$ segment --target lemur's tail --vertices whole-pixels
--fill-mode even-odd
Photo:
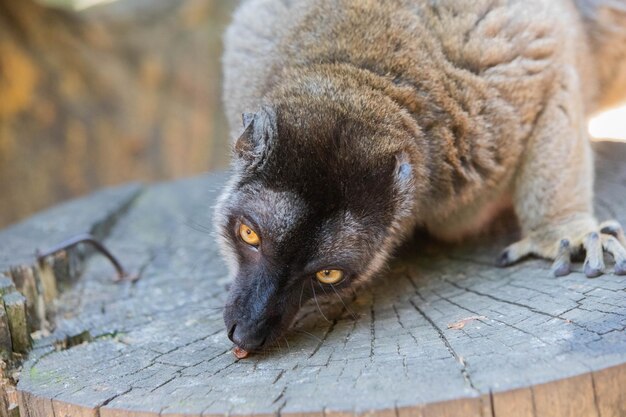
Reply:
[[[591,50],[594,55],[596,69],[599,80],[599,97],[597,97],[597,111],[617,105],[626,100],[626,0],[574,0],[574,1],[582,16],[588,33]]]

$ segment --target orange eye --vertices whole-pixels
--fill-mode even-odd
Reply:
[[[344,275],[341,270],[322,270],[316,273],[316,277],[318,281],[324,284],[335,284],[339,282],[343,279]]]
[[[260,242],[260,239],[256,232],[248,226],[244,224],[241,224],[239,231],[240,236],[243,241],[248,244],[254,246],[258,246]]]

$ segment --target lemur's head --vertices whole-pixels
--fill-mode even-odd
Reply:
[[[243,115],[244,131],[234,145],[234,175],[220,199],[216,213],[218,231],[221,236],[221,247],[233,277],[224,317],[229,337],[238,346],[247,350],[259,349],[278,338],[288,328],[301,305],[313,297],[342,291],[368,279],[382,268],[388,256],[400,239],[401,223],[407,220],[412,207],[415,172],[408,155],[389,136],[405,134],[378,120],[355,119],[339,108],[334,111],[317,113],[309,108],[306,114],[274,105],[264,107],[257,113]]]

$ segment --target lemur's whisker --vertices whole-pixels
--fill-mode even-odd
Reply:
[[[328,297],[328,293],[326,291],[325,286],[327,286],[320,283],[321,282],[316,282],[318,286],[320,286],[321,287],[323,291],[325,296]]]
[[[305,281],[302,282],[300,297],[299,300],[299,311],[302,307],[302,300],[304,288]]]
[[[335,288],[336,287],[332,286],[331,287],[337,296],[340,300],[343,305],[345,310],[351,315],[355,322],[358,322],[358,318],[354,312],[348,307],[339,293]]]
[[[212,234],[214,231],[212,227],[205,226],[195,221],[188,218],[183,221],[184,225],[196,231],[203,233]]]
[[[304,334],[309,336],[317,341],[321,343],[323,342],[321,338],[318,337],[311,333],[301,329],[293,329],[294,331],[303,333]]]
[[[330,321],[324,314],[321,309],[316,295],[315,288],[312,281],[309,282],[311,282],[311,286],[313,293],[314,299],[317,306],[318,310],[324,319],[329,323],[330,323]]]
[[[289,343],[286,337],[284,335],[283,338],[284,339],[286,343],[288,348],[288,352],[290,353],[291,351]]]

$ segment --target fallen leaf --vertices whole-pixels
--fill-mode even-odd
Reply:
[[[468,317],[447,325],[448,329],[450,329],[459,330],[464,328],[465,324],[474,320],[482,320],[488,318],[484,316],[471,316],[473,317]]]

